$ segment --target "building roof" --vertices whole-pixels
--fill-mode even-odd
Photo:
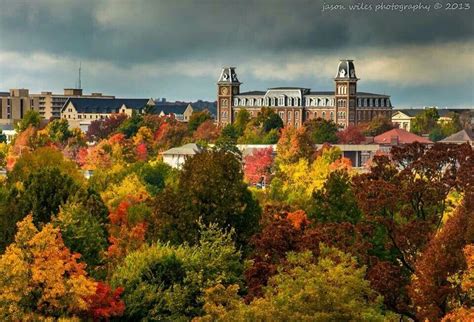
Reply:
[[[474,132],[471,130],[467,129],[463,129],[463,130],[453,134],[442,140],[439,142],[448,143],[463,143],[468,142],[470,143],[474,141]]]
[[[139,99],[117,98],[88,98],[78,97],[76,98],[68,98],[63,107],[62,111],[71,102],[75,108],[78,113],[96,113],[105,114],[116,113],[124,105],[130,109],[136,110],[144,108],[148,103],[149,99]]]
[[[153,115],[154,114],[159,114],[162,112],[166,115],[174,114],[175,115],[180,115],[184,114],[185,111],[189,104],[190,103],[175,103],[159,104],[160,103],[156,104],[152,110]]]
[[[390,130],[379,135],[374,137],[374,143],[381,144],[394,144],[392,143],[401,144],[408,144],[416,142],[428,144],[433,142],[425,138],[398,128]]]
[[[190,143],[184,145],[180,147],[175,147],[161,153],[163,155],[194,155],[198,153],[202,152],[202,148],[198,145],[194,143]]]
[[[235,96],[252,96],[263,95],[261,96],[265,95],[266,92],[264,91],[249,91],[240,93],[239,94]]]
[[[271,87],[273,88],[269,88],[269,90],[309,90],[308,88],[300,87]]]
[[[390,97],[389,95],[373,93],[363,92],[357,92],[357,96],[359,97],[360,96],[365,96],[382,97],[388,97],[386,98]]]
[[[310,95],[314,95],[329,96],[334,96],[334,91],[330,92],[332,91],[312,91],[308,94]]]

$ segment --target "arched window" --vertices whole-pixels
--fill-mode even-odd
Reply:
[[[292,112],[288,111],[287,116],[287,120],[290,121],[291,121],[291,113]]]
[[[318,116],[318,114],[315,110],[314,114],[314,118],[317,118]]]
[[[299,112],[297,111],[295,111],[295,120],[299,120]]]
[[[334,118],[334,114],[331,110],[330,115],[330,120],[333,120]]]
[[[326,113],[324,110],[322,113],[322,118],[325,119],[326,117]]]

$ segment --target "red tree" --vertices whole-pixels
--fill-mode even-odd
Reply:
[[[269,148],[260,149],[256,150],[251,154],[245,157],[244,162],[244,177],[249,183],[254,184],[261,182],[262,178],[266,182],[270,181],[271,172],[271,168],[273,161],[273,150],[270,146]]]
[[[365,141],[365,137],[359,127],[352,125],[351,125],[342,131],[337,132],[337,136],[340,144],[359,144],[364,141]]]
[[[454,216],[449,218],[442,230],[435,235],[417,261],[415,265],[415,273],[409,288],[409,293],[417,310],[417,317],[421,320],[437,321],[450,311],[449,305],[452,301],[452,298],[461,292],[460,286],[451,281],[449,277],[466,268],[466,263],[463,250],[466,245],[474,241],[474,196],[466,196],[466,203],[459,208]]]
[[[89,311],[89,315],[92,316],[93,320],[96,321],[104,320],[108,321],[112,317],[118,317],[122,316],[125,310],[125,303],[119,298],[123,291],[123,288],[120,287],[112,291],[111,287],[107,284],[102,282],[98,282],[97,285],[96,293],[88,299],[91,304]]]
[[[219,137],[221,133],[221,132],[220,128],[216,126],[212,120],[208,120],[199,125],[199,126],[193,134],[193,139],[198,140],[209,142],[215,142]]]

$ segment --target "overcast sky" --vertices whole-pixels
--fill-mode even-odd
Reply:
[[[235,66],[244,91],[261,90],[276,86],[299,86],[319,90],[334,90],[333,78],[340,58],[354,59],[360,91],[390,94],[395,107],[435,105],[442,107],[474,107],[474,1],[468,0],[473,8],[466,10],[434,9],[435,1],[423,1],[429,8],[399,11],[388,8],[380,9],[381,0],[367,1],[373,8],[364,10],[350,10],[349,5],[358,2],[345,0],[328,0],[325,4],[340,4],[346,9],[324,10],[325,1],[285,0],[94,0],[0,0],[0,90],[21,87],[28,88],[33,92],[46,91],[61,92],[63,88],[76,86],[79,62],[82,62],[82,86],[86,92],[102,92],[122,97],[165,97],[169,100],[216,99],[216,83],[221,67],[227,65]],[[384,0],[385,4],[419,4],[420,0]]]

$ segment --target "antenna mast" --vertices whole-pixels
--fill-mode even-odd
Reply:
[[[80,63],[78,73],[78,89],[82,89],[81,82],[81,61]]]

